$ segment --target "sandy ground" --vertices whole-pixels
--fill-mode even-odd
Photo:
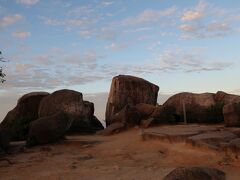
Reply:
[[[205,166],[214,167],[223,170],[227,175],[227,179],[234,180],[239,180],[240,174],[240,160],[231,158],[227,156],[213,152],[205,150],[189,147],[182,143],[178,143],[172,144],[156,140],[142,141],[139,129],[133,129],[133,130],[111,136],[67,136],[67,140],[58,143],[26,149],[24,152],[6,157],[14,163],[10,165],[6,162],[0,160],[0,179],[58,179],[70,179],[93,180],[91,179],[106,180],[110,179],[119,180],[140,180],[144,179],[149,180],[161,179],[173,169],[180,166]]]

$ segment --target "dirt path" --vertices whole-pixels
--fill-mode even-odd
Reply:
[[[10,165],[6,162],[0,162],[0,179],[76,179],[87,180],[96,179],[101,180],[114,179],[121,180],[161,179],[175,167],[184,166],[208,166],[220,169],[227,173],[227,178],[231,180],[238,180],[240,176],[240,161],[229,158],[212,152],[191,148],[181,143],[173,144],[161,142],[156,140],[142,141],[139,130],[134,129],[127,132],[107,137],[99,136],[68,136],[66,141],[60,143],[49,145],[31,148],[22,153],[8,157],[14,164]]]

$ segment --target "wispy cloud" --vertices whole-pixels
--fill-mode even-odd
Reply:
[[[205,1],[201,0],[194,8],[185,10],[182,15],[181,20],[184,21],[195,21],[203,18],[204,16],[204,12],[207,6],[207,3]]]
[[[173,71],[182,71],[188,73],[193,72],[216,71],[220,71],[225,69],[231,67],[232,63],[232,62],[228,60],[224,60],[218,59],[220,60],[213,60],[203,56],[201,52],[196,52],[192,51],[191,53],[185,51],[181,49],[175,49],[174,51],[172,50],[167,50],[162,53],[157,57],[156,58],[156,64],[158,64],[158,68],[164,71],[170,72]]]
[[[238,21],[236,18],[236,13],[237,15],[240,11],[239,9],[226,9],[218,7],[205,1],[201,0],[195,7],[185,10],[182,15],[181,18],[182,23],[178,26],[182,33],[181,37],[185,39],[202,39],[218,37],[223,37],[231,34],[235,32],[236,31],[234,26]]]
[[[9,26],[18,22],[23,19],[23,16],[20,14],[16,14],[12,15],[4,16],[4,17],[0,19],[0,26],[4,27]]]
[[[123,24],[126,25],[131,25],[142,24],[152,22],[158,21],[159,19],[167,17],[171,15],[177,11],[175,10],[177,10],[175,6],[165,9],[161,10],[146,9],[138,15],[137,16],[128,18],[123,21]]]
[[[32,5],[36,4],[41,0],[16,0],[17,3],[27,5]]]
[[[181,19],[184,21],[190,21],[200,19],[203,17],[203,13],[201,12],[192,11],[188,11],[184,13]]]
[[[27,38],[32,35],[31,34],[30,32],[22,31],[16,31],[12,33],[12,36],[16,38],[23,39]]]
[[[110,49],[114,51],[118,51],[124,49],[128,47],[128,44],[126,43],[118,43],[114,42],[110,44],[105,47],[106,49]]]

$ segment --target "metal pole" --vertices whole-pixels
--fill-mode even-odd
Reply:
[[[182,102],[183,106],[184,120],[184,124],[187,124],[186,109],[184,99]]]

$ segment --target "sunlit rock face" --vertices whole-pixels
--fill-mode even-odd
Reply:
[[[229,94],[222,91],[218,91],[215,95],[214,98],[216,102],[220,102],[226,105],[230,103],[236,103],[240,102],[240,96],[232,94]]]
[[[105,118],[107,126],[111,124],[110,120],[112,116],[121,110],[127,105],[135,105],[141,103],[156,105],[159,88],[158,86],[145,80],[141,78],[136,77],[127,75],[120,75],[113,78],[111,86],[107,104],[106,109]]]

